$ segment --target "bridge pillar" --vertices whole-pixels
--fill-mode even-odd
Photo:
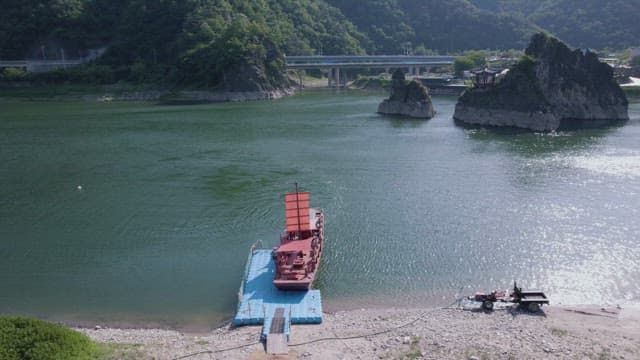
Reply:
[[[299,89],[302,90],[304,88],[302,72],[303,74],[304,70],[301,70],[296,73],[298,73],[299,83]],[[306,71],[305,74],[306,76]]]
[[[330,68],[328,71],[328,87],[341,87],[340,72],[340,68],[335,67],[337,68]]]

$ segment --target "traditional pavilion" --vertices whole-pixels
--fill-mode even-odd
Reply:
[[[498,75],[499,71],[488,68],[483,69],[474,71],[471,71],[474,87],[481,88],[493,87],[496,82],[496,76]]]

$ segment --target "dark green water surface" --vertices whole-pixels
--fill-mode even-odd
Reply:
[[[450,303],[461,286],[465,291],[508,287],[515,278],[524,286],[546,289],[555,304],[614,304],[640,301],[640,104],[630,105],[631,121],[620,127],[549,134],[513,133],[465,129],[452,124],[454,98],[434,98],[438,116],[428,121],[383,118],[374,112],[383,95],[352,92],[311,91],[279,101],[187,106],[163,106],[140,103],[51,103],[0,101],[0,314],[31,314],[72,323],[209,327],[233,316],[239,285],[250,245],[259,239],[269,246],[276,245],[284,222],[283,195],[296,181],[312,193],[312,204],[326,209],[327,243],[318,283],[327,309],[381,306],[440,305]]]

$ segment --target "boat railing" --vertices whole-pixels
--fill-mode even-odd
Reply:
[[[262,248],[262,240],[257,240],[251,247],[245,266],[244,270],[243,275],[238,293],[238,309],[241,304],[245,289],[246,281],[249,275],[250,265],[255,251],[258,247]]]
[[[251,252],[254,253],[255,251],[255,250],[264,248],[263,244],[261,239],[258,239],[251,247]]]

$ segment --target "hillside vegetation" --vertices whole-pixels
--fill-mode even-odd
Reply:
[[[64,50],[67,58],[87,55],[86,49],[108,47],[107,51],[85,78],[90,81],[109,82],[120,80],[136,82],[160,82],[224,90],[263,90],[287,84],[284,75],[284,54],[302,55],[315,53],[319,48],[328,54],[362,54],[368,39],[336,9],[321,1],[299,0],[270,1],[266,0],[86,0],[5,0],[11,2],[0,15],[0,58],[7,59],[33,58],[60,59]]]
[[[370,51],[375,53],[392,54],[400,54],[408,48],[418,53],[433,50],[442,53],[449,53],[472,49],[500,49],[523,48],[532,34],[537,30],[535,26],[520,19],[506,14],[500,14],[478,8],[464,0],[329,0],[328,2],[340,9],[354,24],[372,40],[373,46]]]
[[[470,2],[480,8],[520,18],[544,29],[573,47],[601,49],[621,49],[640,45],[636,34],[640,33],[640,22],[637,18],[640,14],[640,0],[611,0],[607,1],[595,0],[543,0],[539,1],[517,0],[471,0]]]
[[[543,29],[574,46],[583,47],[620,49],[639,44],[640,23],[634,18],[640,11],[640,0],[585,1],[561,0],[526,1],[522,0],[38,0],[4,0],[0,16],[0,59],[46,59],[77,58],[107,50],[98,60],[80,69],[35,77],[48,83],[66,82],[111,83],[124,80],[133,83],[168,84],[172,86],[233,91],[261,91],[289,86],[284,72],[284,55],[345,54],[457,53],[471,49],[522,49],[533,32]],[[27,77],[14,71],[1,77],[5,80],[19,80]]]

